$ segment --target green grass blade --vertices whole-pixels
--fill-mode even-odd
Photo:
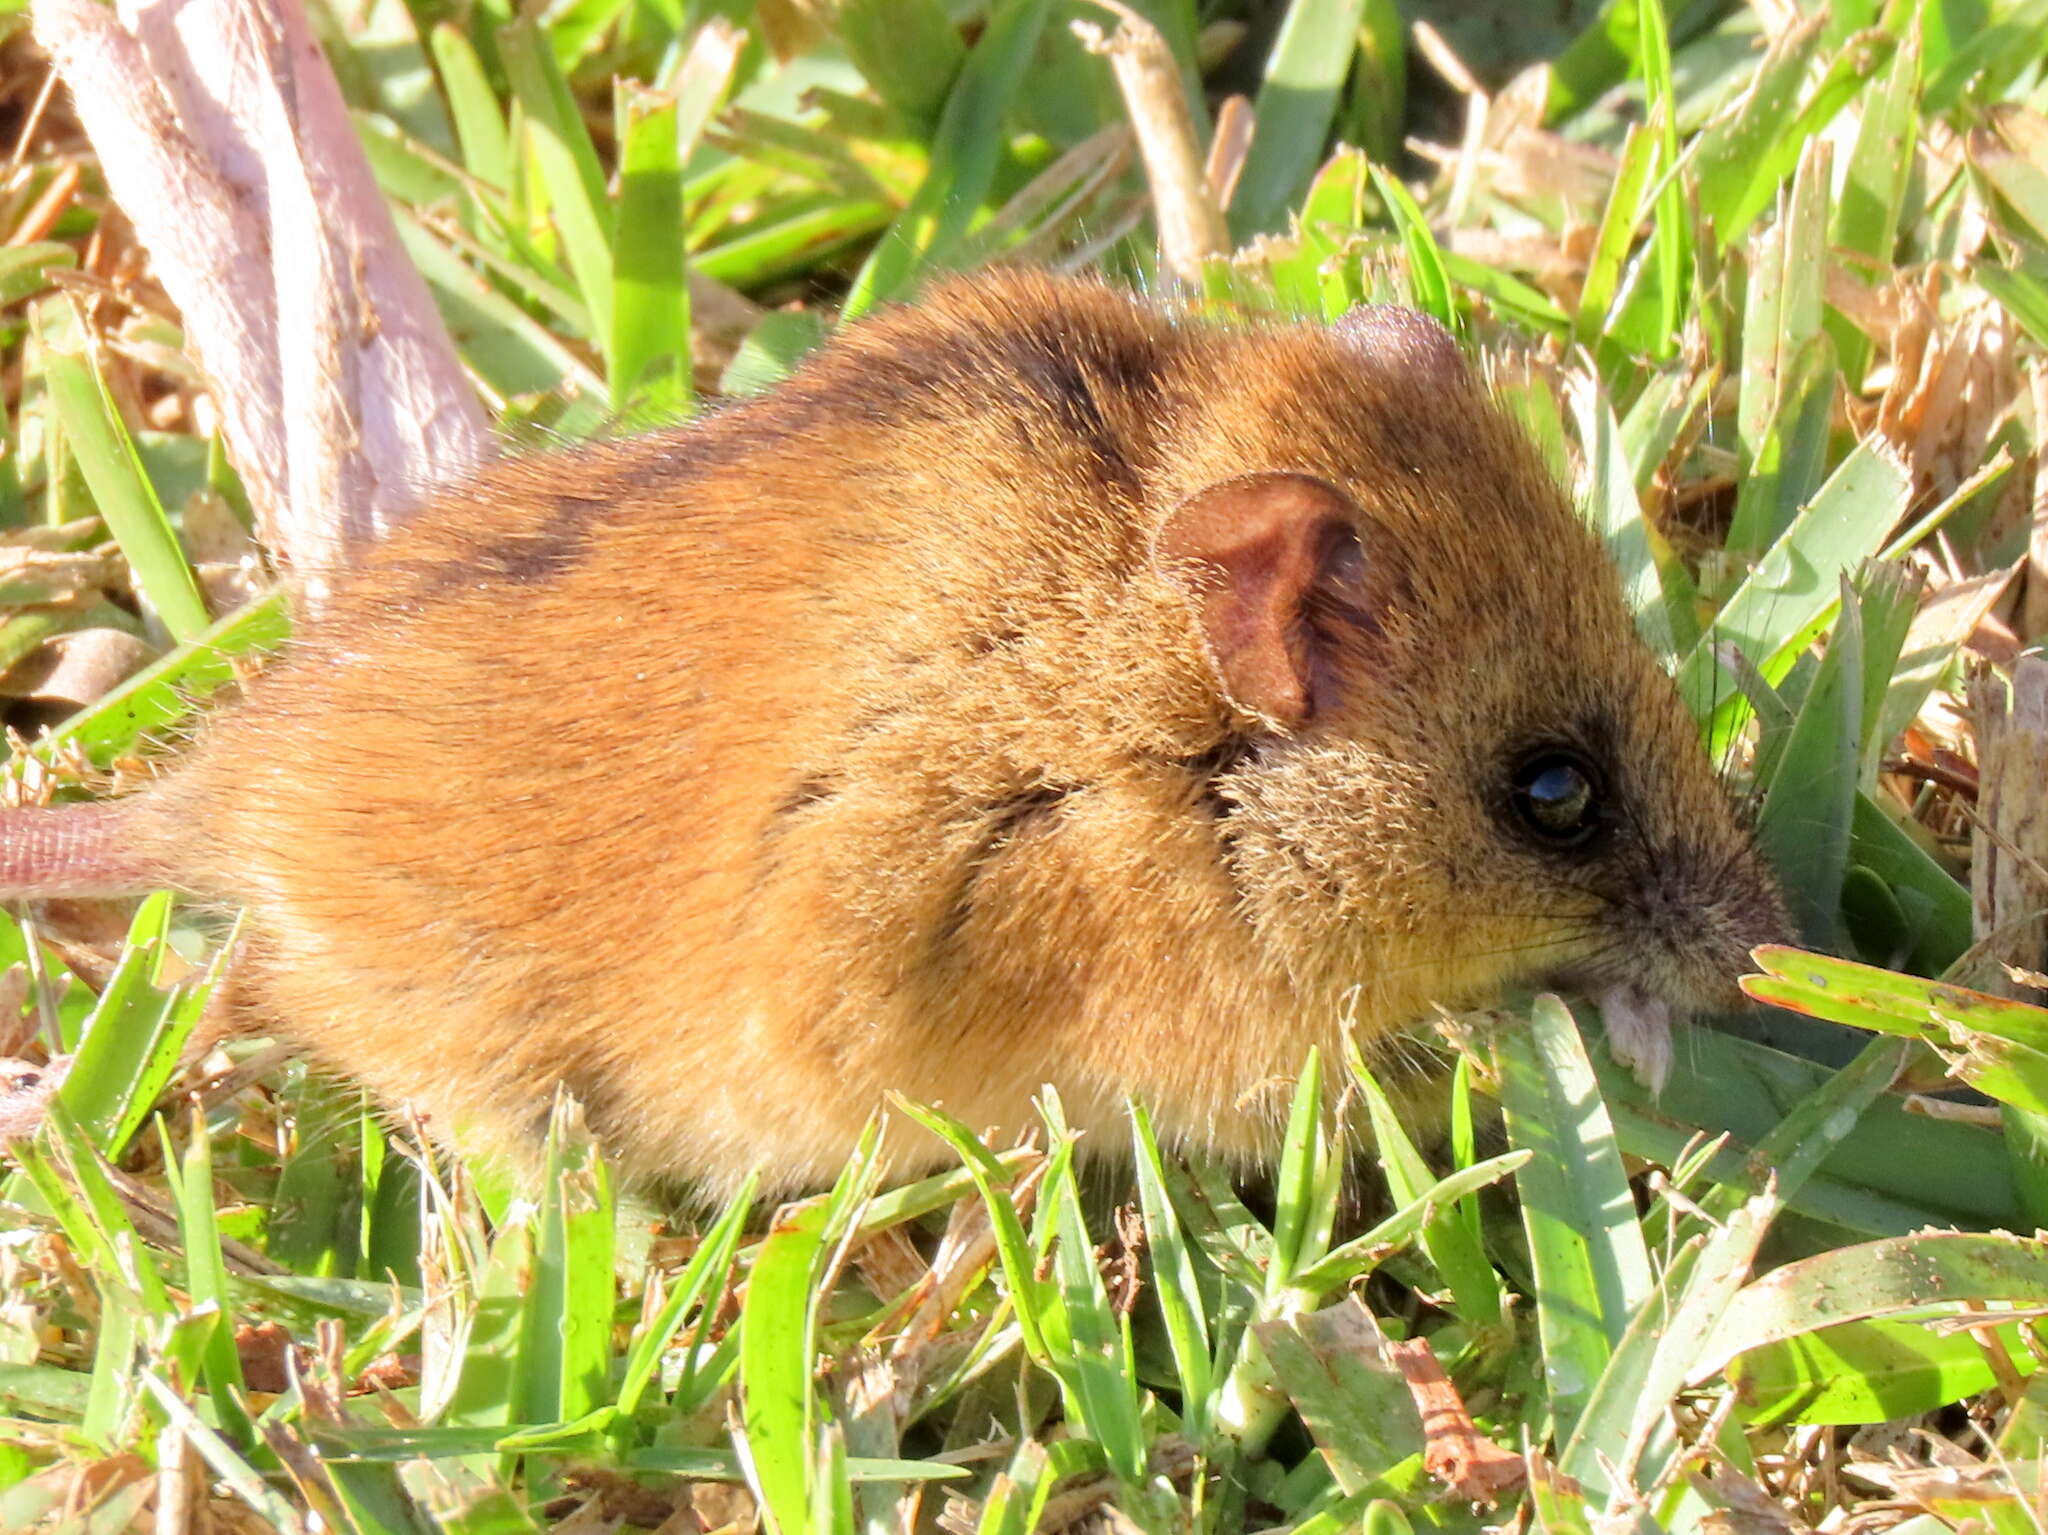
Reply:
[[[1974,938],[1970,894],[1889,812],[1865,793],[1860,793],[1852,810],[1851,867],[1866,869],[1882,881],[1909,921],[1900,950],[1904,967],[1923,974],[1941,974],[1963,954]]]
[[[184,642],[204,631],[210,622],[199,588],[174,531],[95,366],[85,355],[54,353],[46,358],[45,381],[98,509],[120,545],[140,587],[174,639]]]
[[[1406,23],[1394,0],[1364,0],[1357,36],[1357,54],[1338,132],[1343,141],[1359,145],[1373,159],[1383,164],[1392,163],[1400,153],[1407,109],[1407,68]]]
[[[903,225],[900,217],[891,225],[892,208],[880,199],[853,200],[824,196],[783,216],[696,252],[692,262],[694,272],[739,287],[755,287],[811,269],[825,258],[880,231],[889,230],[868,264],[875,265],[883,248],[896,238],[894,228]],[[895,279],[907,283],[918,258],[905,255]]]
[[[1996,299],[2036,343],[2048,346],[2048,284],[2023,270],[1981,264],[1973,270],[1973,279]]]
[[[607,344],[613,336],[612,214],[605,196],[603,171],[578,107],[544,37],[529,20],[503,27],[498,35],[499,50],[525,119],[529,145],[570,267],[591,317],[594,339]],[[617,377],[616,366],[607,366],[607,377]]]
[[[1162,1158],[1148,1115],[1139,1103],[1131,1103],[1134,1161],[1152,1278],[1152,1294],[1160,1310],[1181,1388],[1183,1431],[1197,1446],[1206,1443],[1211,1432],[1212,1388],[1210,1342],[1206,1310],[1184,1230],[1170,1201],[1162,1170]]]
[[[837,10],[836,26],[850,58],[878,96],[913,125],[933,128],[937,123],[951,87],[968,55],[958,29],[940,0],[847,0]]]
[[[0,249],[0,307],[11,307],[47,289],[50,284],[49,273],[54,270],[74,268],[78,263],[78,252],[68,245],[48,241]]]
[[[1793,1199],[1891,1087],[1907,1059],[1904,1049],[1896,1040],[1874,1039],[1845,1067],[1827,1077],[1820,1086],[1793,1105],[1776,1126],[1756,1147],[1750,1161],[1770,1172],[1775,1200],[1782,1203]],[[1703,1200],[1703,1209],[1711,1217],[1731,1219],[1744,1197],[1743,1191],[1724,1185]]]
[[[1050,1165],[1040,1192],[1040,1221],[1053,1232],[1052,1262],[1066,1347],[1050,1364],[1064,1391],[1070,1422],[1100,1445],[1110,1470],[1128,1491],[1144,1487],[1149,1448],[1141,1414],[1135,1361],[1131,1358],[1127,1327],[1111,1307],[1082,1212],[1082,1202],[1070,1157]],[[1071,1144],[1056,1096],[1048,1089],[1043,1108],[1054,1146]]]
[[[814,1521],[813,1446],[818,1419],[812,1375],[816,1353],[813,1278],[823,1257],[829,1211],[823,1198],[784,1210],[756,1252],[741,1320],[741,1370],[746,1461],[752,1482],[772,1527],[786,1532],[810,1531]]]
[[[505,118],[478,54],[464,33],[445,21],[435,26],[430,35],[430,45],[448,102],[464,165],[470,175],[497,191],[508,192],[514,184],[514,158]]]
[[[176,650],[119,685],[94,704],[64,722],[34,749],[45,762],[60,750],[75,750],[102,767],[133,751],[148,738],[190,716],[209,696],[237,680],[233,657],[267,652],[282,643],[291,630],[286,601],[283,592],[274,592],[226,616]]]
[[[1379,1328],[1354,1295],[1323,1311],[1260,1325],[1255,1331],[1279,1382],[1297,1408],[1345,1494],[1358,1493],[1423,1446],[1422,1424],[1406,1383],[1384,1360]]]
[[[1450,281],[1484,298],[1496,313],[1514,321],[1527,330],[1547,332],[1561,337],[1570,329],[1570,317],[1546,293],[1512,274],[1440,247],[1438,254],[1443,271]]]
[[[1584,502],[1591,521],[1600,530],[1620,575],[1624,597],[1634,617],[1638,633],[1656,656],[1666,662],[1698,642],[1698,625],[1691,608],[1695,594],[1682,566],[1644,511],[1635,491],[1635,477],[1622,448],[1621,432],[1594,376],[1575,376],[1568,391],[1589,483]]]
[[[603,380],[563,341],[483,279],[402,208],[393,210],[402,245],[435,294],[438,307],[464,360],[493,392],[502,397],[549,392],[569,383],[580,393],[603,396]],[[604,254],[609,273],[609,248]]]
[[[1986,1345],[2015,1350],[2011,1358],[2028,1359],[2018,1327],[1986,1329],[1987,1334],[1939,1333],[1922,1321],[1875,1319],[1822,1328],[1760,1346],[1729,1364],[1727,1376],[1737,1392],[1741,1419],[1753,1426],[1881,1423],[1916,1417],[1993,1387],[1998,1379]]]
[[[1324,1296],[1377,1267],[1388,1255],[1416,1238],[1429,1220],[1443,1208],[1509,1176],[1528,1161],[1530,1152],[1515,1151],[1474,1163],[1435,1183],[1412,1201],[1364,1233],[1337,1246],[1294,1278],[1297,1288],[1310,1295]]]
[[[1732,642],[1775,684],[1840,601],[1836,573],[1874,555],[1908,508],[1911,480],[1879,445],[1866,441],[1849,454],[1722,607],[1711,628],[1678,670],[1679,686],[1698,717],[1707,718],[1721,693],[1713,647]]]
[[[1896,51],[1884,77],[1863,93],[1858,105],[1858,127],[1829,227],[1828,246],[1845,258],[1840,264],[1850,280],[1869,285],[1889,270],[1898,239],[1901,211],[1915,164],[1921,60],[1918,21]],[[1860,386],[1872,349],[1870,338],[1839,314],[1829,314],[1829,327],[1846,381],[1852,388]]]
[[[1618,168],[1590,254],[1574,325],[1574,338],[1582,345],[1591,345],[1604,335],[1608,315],[1619,288],[1624,259],[1633,245],[1642,221],[1644,195],[1656,170],[1660,147],[1660,137],[1641,125],[1631,125],[1621,147]]]
[[[1230,214],[1231,227],[1239,240],[1279,229],[1323,159],[1328,134],[1357,43],[1364,0],[1291,0],[1268,59],[1254,106],[1256,127]]]
[[[993,181],[1001,140],[1001,125],[1028,70],[1051,8],[1048,0],[998,0],[983,33],[954,81],[934,137],[926,176],[906,208],[890,226],[859,273],[842,309],[842,320],[852,321],[881,301],[901,295],[924,266],[943,265],[951,248],[966,234]]]
[[[302,1531],[307,1527],[291,1504],[267,1484],[264,1478],[192,1409],[154,1370],[144,1368],[138,1372],[139,1381],[168,1419],[193,1446],[217,1478],[253,1512],[280,1532]]]
[[[1547,1379],[1551,1388],[1550,1413],[1560,1438],[1568,1438],[1635,1312],[1651,1293],[1650,1269],[1614,1130],[1570,1013],[1556,997],[1544,996],[1531,1009],[1528,1028],[1505,1027],[1495,1039],[1509,1142],[1534,1156],[1516,1173],[1537,1288],[1534,1299]]]
[[[1272,1298],[1290,1286],[1297,1271],[1322,1255],[1313,1249],[1313,1232],[1318,1222],[1317,1193],[1327,1149],[1323,1131],[1320,1053],[1311,1047],[1293,1093],[1275,1189],[1275,1211],[1271,1257],[1265,1273],[1265,1294]]]
[[[619,171],[619,193],[612,235],[612,331],[607,349],[609,397],[615,410],[638,410],[660,419],[681,414],[692,402],[690,304],[683,241],[682,165],[678,141],[678,109],[674,100],[645,91],[627,90],[621,103],[624,128]]]
[[[524,1389],[514,1408],[528,1423],[580,1420],[600,1408],[607,1394],[614,1295],[613,1250],[616,1217],[608,1166],[585,1128],[580,1107],[559,1099],[551,1116],[530,1283],[523,1308],[520,1368]]]
[[[1377,166],[1371,167],[1372,181],[1386,203],[1409,258],[1408,274],[1416,307],[1454,330],[1461,328],[1450,279],[1435,238],[1419,206],[1398,180]]]
[[[1828,157],[1825,144],[1814,144],[1804,156],[1778,222],[1758,240],[1744,320],[1739,428],[1747,465],[1726,547],[1733,553],[1754,557],[1781,535],[1819,483],[1825,467],[1828,420],[1836,376],[1832,347],[1822,329],[1822,285],[1826,253]]]
[[[108,1165],[59,1098],[48,1106],[41,1145],[49,1152],[17,1146],[15,1154],[23,1172],[54,1215],[98,1285],[130,1290],[147,1318],[168,1318],[174,1311],[161,1276],[144,1249],[109,1173]]]
[[[757,1177],[750,1175],[713,1225],[705,1233],[696,1252],[673,1283],[655,1319],[635,1335],[628,1350],[616,1401],[620,1416],[630,1416],[637,1410],[648,1386],[654,1379],[661,1357],[686,1318],[716,1304],[729,1279],[746,1218],[752,1206]],[[690,1368],[677,1386],[677,1412],[687,1414],[696,1405]]]
[[[195,1108],[188,1120],[189,1133],[182,1161],[175,1157],[168,1130],[162,1133],[166,1170],[170,1172],[186,1269],[185,1284],[195,1308],[214,1307],[219,1315],[202,1357],[202,1376],[221,1427],[234,1442],[246,1447],[256,1444],[256,1431],[243,1406],[244,1379],[233,1336],[231,1304],[225,1262],[221,1251],[213,1184],[215,1172],[210,1136],[204,1113]]]
[[[1769,206],[1782,183],[1842,109],[1864,90],[1867,80],[1890,59],[1891,40],[1875,34],[1835,53],[1819,82],[1808,93],[1788,122],[1773,110],[1755,138],[1731,147],[1731,153],[1746,154],[1734,197],[1723,207],[1715,231],[1724,250],[1748,233],[1754,222]],[[1806,73],[1804,61],[1788,55],[1779,61],[1795,81]],[[1797,50],[1800,39],[1795,29],[1779,41],[1789,49]],[[1752,98],[1761,105],[1767,98]]]
[[[1919,694],[1896,728],[1886,730],[1887,704],[1895,688],[1903,650],[1925,589],[1922,574],[1902,564],[1872,561],[1858,568],[1853,577],[1862,634],[1864,684],[1860,710],[1859,783],[1866,788],[1876,788],[1880,760],[1900,729],[1918,712]]]
[[[83,1131],[106,1156],[118,1158],[174,1074],[183,1048],[199,1021],[205,991],[189,997],[176,989],[158,990],[150,980],[166,939],[171,896],[160,892],[144,902],[133,919],[121,959],[87,1021],[85,1034],[60,1095]]]
[[[1646,128],[1657,136],[1657,185],[1654,196],[1655,217],[1648,257],[1641,270],[1656,277],[1654,292],[1638,284],[1634,301],[1626,307],[1619,323],[1639,353],[1668,359],[1677,347],[1690,293],[1692,231],[1684,188],[1677,174],[1679,151],[1677,120],[1680,108],[1673,82],[1671,48],[1667,19],[1662,0],[1638,0],[1639,54],[1648,111]]]
[[[1852,815],[1858,789],[1864,684],[1861,610],[1845,577],[1840,615],[1819,670],[1799,709],[1764,790],[1756,831],[1757,843],[1779,874],[1793,918],[1811,941],[1824,948],[1838,941],[1842,882],[1847,869]]]
[[[1042,1362],[1051,1355],[1038,1319],[1044,1307],[1038,1298],[1044,1286],[1036,1277],[1036,1261],[1009,1188],[1011,1177],[1000,1162],[963,1123],[940,1110],[898,1099],[891,1099],[904,1113],[947,1143],[964,1161],[989,1212],[1005,1277],[1011,1293],[1026,1349],[1033,1359]]]
[[[1822,27],[1815,17],[1788,26],[1772,38],[1742,97],[1703,129],[1693,143],[1689,157],[1703,223],[1725,250],[1743,237],[1792,167],[1800,142],[1792,133],[1799,114],[1801,89],[1821,41]]]
[[[1930,1226],[2016,1226],[2022,1218],[1997,1131],[1907,1112],[1896,1102],[1879,1097],[1829,1150],[1823,1166],[1786,1200],[1789,1209],[1850,1235],[1888,1236]],[[1777,1129],[1787,1108],[1819,1091],[1834,1074],[1831,1068],[1713,1030],[1693,1029],[1686,1043],[1687,1071],[1676,1073],[1657,1099],[1602,1050],[1593,1059],[1621,1146],[1630,1154],[1667,1165],[1686,1154],[1696,1126],[1731,1137],[1706,1163],[1709,1177],[1750,1194],[1759,1191],[1769,1167],[1754,1152]],[[1959,1165],[1974,1168],[1973,1178],[1960,1185],[1951,1171]]]
[[[1648,1302],[1634,1315],[1558,1460],[1559,1469],[1589,1486],[1611,1491],[1645,1485],[1649,1479],[1638,1475],[1640,1458],[1667,1424],[1670,1408],[1731,1300],[1749,1276],[1777,1208],[1775,1199],[1761,1196],[1736,1209],[1714,1235],[1697,1237],[1670,1263]]]
[[[1550,65],[1545,121],[1554,124],[1574,116],[1591,106],[1610,89],[1627,79],[1641,77],[1642,29],[1637,0],[1612,0],[1601,7],[1596,18]],[[1708,0],[1675,0],[1669,15],[1670,29],[1684,36],[1698,29],[1698,24],[1716,13]]]
[[[1726,1309],[1692,1371],[1692,1380],[1709,1379],[1738,1354],[1838,1323],[1876,1318],[1931,1306],[2035,1305],[2048,1289],[2048,1261],[2037,1242],[2003,1233],[1984,1234],[1931,1232],[1836,1249],[1777,1268],[1745,1288]]]
[[[267,1254],[297,1273],[353,1278],[360,1227],[362,1168],[359,1151],[365,1101],[359,1089],[304,1066],[299,1068],[292,1133],[279,1169],[272,1218],[267,1229]]]
[[[1497,1328],[1504,1322],[1504,1300],[1498,1280],[1482,1246],[1458,1214],[1455,1205],[1448,1204],[1436,1210],[1421,1228],[1423,1250],[1453,1293],[1458,1315],[1474,1327]],[[1396,1205],[1409,1205],[1421,1200],[1439,1182],[1407,1135],[1389,1098],[1373,1076],[1354,1043],[1347,1040],[1347,1062],[1353,1079],[1364,1096],[1373,1128],[1374,1149]]]

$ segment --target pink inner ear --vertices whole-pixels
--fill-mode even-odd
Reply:
[[[1312,599],[1358,571],[1358,509],[1349,496],[1328,482],[1300,473],[1261,473],[1221,482],[1191,496],[1172,512],[1155,541],[1155,555],[1164,573],[1194,600],[1212,663],[1229,701],[1240,709],[1288,729],[1298,728],[1331,701],[1334,660],[1307,612]]]

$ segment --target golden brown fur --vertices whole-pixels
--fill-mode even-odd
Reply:
[[[1627,977],[1678,1000],[1710,995],[1783,919],[1672,690],[1633,632],[1600,550],[1512,427],[1459,372],[1362,352],[1321,329],[1180,326],[1109,288],[1013,275],[976,279],[852,330],[775,394],[679,431],[496,465],[369,556],[244,708],[220,720],[153,799],[180,883],[251,908],[240,988],[263,1022],[447,1128],[499,1145],[529,1134],[564,1081],[632,1171],[728,1181],[758,1163],[782,1186],[828,1179],[887,1090],[942,1103],[971,1124],[1017,1131],[1045,1081],[1096,1143],[1119,1144],[1123,1095],[1146,1097],[1168,1132],[1236,1156],[1268,1148],[1289,1073],[1351,1025],[1367,1038],[1518,981]],[[1225,694],[1189,586],[1152,548],[1173,508],[1218,482],[1271,470],[1317,477],[1357,502],[1373,635],[1338,644],[1334,695],[1296,730]],[[1566,864],[1519,841],[1502,817],[1509,756],[1560,735],[1609,760],[1626,823],[1600,859]],[[939,1152],[899,1136],[902,1162]]]

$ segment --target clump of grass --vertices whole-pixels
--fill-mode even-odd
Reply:
[[[1231,6],[1148,5],[1208,124],[1204,78],[1253,79],[1259,125],[1229,218],[1244,250],[1207,270],[1196,306],[1331,316],[1364,299],[1400,295],[1489,346],[1498,385],[1605,531],[1640,623],[1746,790],[1811,941],[1891,969],[1778,953],[1755,990],[1831,1023],[1687,1036],[1672,1085],[1651,1098],[1555,1000],[1465,1042],[1446,1086],[1445,1142],[1417,1148],[1360,1062],[1305,1062],[1282,1160],[1261,1197],[1160,1148],[1137,1104],[1114,1216],[1086,1196],[1056,1101],[1037,1146],[989,1149],[944,1115],[908,1104],[876,1135],[940,1135],[960,1166],[907,1188],[878,1191],[872,1137],[831,1191],[771,1215],[743,1194],[702,1222],[673,1224],[621,1195],[566,1104],[532,1189],[460,1165],[335,1082],[248,1043],[188,1059],[224,935],[156,897],[114,934],[77,911],[0,923],[5,1111],[41,1120],[0,1185],[0,1529],[772,1529],[1355,1528],[1835,1526],[1846,1520],[2029,1529],[2044,1418],[2036,1318],[2048,1251],[1997,1231],[2048,1224],[2032,1140],[2048,1099],[2043,1013],[1913,977],[2011,986],[2007,922],[1967,888],[1978,761],[1964,672],[2028,682],[2017,656],[2048,629],[2037,496],[2048,307],[2048,21],[2028,2],[1792,8],[1616,3],[1549,64],[1479,91],[1438,41],[1406,60],[1393,7],[1294,0],[1261,60]],[[373,163],[478,387],[509,428],[572,435],[771,386],[841,318],[910,292],[930,270],[1004,259],[1092,267],[1150,283],[1148,209],[1109,76],[1044,0],[848,0],[823,10],[591,0],[518,17],[499,4],[318,13]],[[21,138],[0,185],[0,341],[7,355],[0,690],[26,740],[8,771],[24,796],[104,789],[286,630],[244,528],[247,510],[171,313],[16,24],[0,49],[0,98]],[[1393,1213],[1361,1232],[1321,1080],[1335,1073],[1374,1130],[1373,1165],[1352,1174]],[[1427,67],[1458,86],[1455,143],[1400,148],[1405,87]],[[1889,1089],[1947,1067],[1996,1105],[1929,1111]],[[57,1054],[75,1058],[53,1095],[30,1080]],[[84,680],[48,664],[74,650],[102,658]],[[1476,1128],[1498,1100],[1504,1149]]]

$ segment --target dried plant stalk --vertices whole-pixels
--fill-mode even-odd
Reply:
[[[1163,268],[1178,281],[1198,284],[1205,261],[1230,252],[1229,232],[1219,202],[1212,191],[1177,66],[1162,36],[1149,21],[1115,0],[1093,0],[1119,18],[1115,31],[1106,37],[1094,25],[1076,22],[1073,29],[1091,51],[1107,56],[1130,116],[1151,189]]]
[[[1979,977],[1986,989],[2013,996],[2022,990],[2003,966],[2036,972],[2048,967],[2048,843],[2048,780],[2044,780],[2040,765],[2048,759],[2048,659],[2024,655],[2014,667],[2009,691],[1994,678],[1980,679],[1971,689],[1977,724],[1980,784],[1972,866],[1972,879],[1978,947],[2001,973]]]
[[[421,277],[407,256],[357,139],[335,80],[294,0],[124,0],[118,14],[91,0],[35,0],[35,30],[68,84],[113,194],[150,252],[156,276],[183,313],[187,337],[220,406],[229,453],[247,488],[265,541],[283,561],[310,576],[346,563],[352,545],[385,535],[431,487],[457,477],[492,452],[491,432]]]

